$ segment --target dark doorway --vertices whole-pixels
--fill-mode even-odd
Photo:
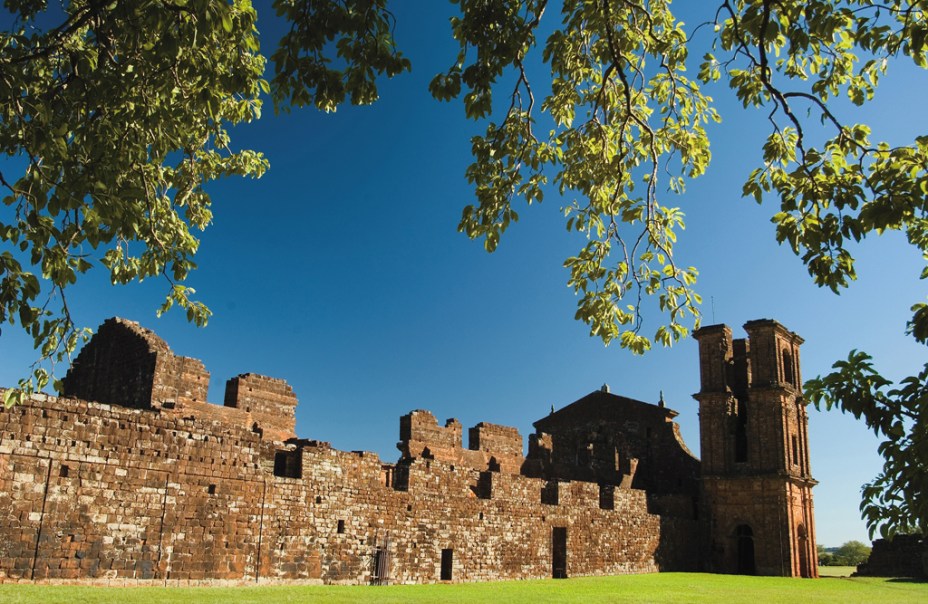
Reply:
[[[614,501],[614,485],[608,484],[599,484],[599,505],[600,509],[605,509],[612,510],[615,508]]]
[[[567,578],[567,527],[553,527],[552,534],[552,578]]]
[[[443,581],[452,581],[453,557],[453,549],[442,549],[441,556],[441,566],[440,579]]]
[[[801,523],[798,528],[799,546],[799,552],[800,574],[801,577],[808,578],[812,576],[809,558],[809,545],[806,528]]]
[[[755,555],[753,532],[749,525],[741,525],[737,527],[735,532],[737,552],[737,574],[752,575],[756,574]]]

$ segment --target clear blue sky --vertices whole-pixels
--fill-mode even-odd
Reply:
[[[699,389],[696,344],[692,340],[639,357],[588,338],[586,326],[573,320],[576,301],[561,262],[584,243],[564,230],[560,209],[566,202],[551,192],[540,207],[524,208],[494,255],[455,231],[461,210],[474,197],[463,176],[470,159],[469,137],[482,131],[483,125],[465,120],[459,102],[439,104],[427,94],[428,80],[451,63],[457,51],[449,35],[450,4],[432,0],[396,1],[397,40],[413,63],[413,72],[381,84],[381,101],[369,108],[346,107],[329,116],[308,109],[276,117],[268,105],[260,123],[235,131],[234,144],[265,151],[272,168],[260,181],[227,180],[211,187],[216,221],[203,236],[198,271],[188,280],[216,314],[204,330],[188,325],[180,312],[156,320],[154,312],[167,286],[157,280],[128,287],[111,287],[100,269],[72,291],[70,305],[79,324],[94,327],[113,314],[139,321],[165,338],[176,353],[201,359],[212,373],[210,400],[221,403],[225,380],[241,372],[256,372],[286,379],[299,396],[298,435],[328,441],[341,450],[373,450],[389,461],[395,459],[399,416],[415,408],[429,409],[441,419],[456,417],[467,427],[483,421],[515,426],[527,437],[533,421],[607,383],[615,393],[656,403],[660,391],[679,417],[686,443],[698,454],[697,404],[690,396]],[[885,375],[896,378],[911,374],[925,362],[925,349],[902,334],[911,304],[924,299],[920,257],[896,235],[866,241],[858,250],[858,282],[838,297],[815,287],[798,259],[774,241],[773,201],[760,206],[740,197],[741,184],[757,161],[767,128],[765,111],[745,111],[726,88],[712,89],[725,122],[711,129],[713,160],[707,175],[691,184],[679,203],[687,216],[687,228],[677,248],[678,262],[699,267],[705,323],[728,323],[740,338],[746,320],[772,317],[803,336],[802,369],[805,379],[822,373],[854,347],[870,352]],[[858,514],[859,487],[880,470],[876,439],[851,417],[813,411],[810,423],[812,470],[821,484],[814,490],[819,543],[831,546],[868,537]],[[925,73],[898,64],[862,117],[893,143],[926,131]],[[27,338],[5,325],[0,342],[0,384],[13,385],[35,357]],[[264,2],[258,2],[264,48],[271,53],[279,29]]]

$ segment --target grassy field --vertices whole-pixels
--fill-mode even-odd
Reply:
[[[852,573],[856,572],[856,566],[822,566],[818,568],[820,577],[849,577]]]
[[[363,586],[279,586],[224,588],[80,587],[0,584],[0,603],[78,604],[83,603],[167,603],[188,604],[232,602],[236,604],[337,603],[360,603],[369,602],[402,604],[425,602],[458,603],[484,602],[577,603],[606,602],[683,602],[688,603],[751,602],[757,604],[811,602],[871,603],[878,602],[907,603],[928,603],[928,583],[899,579],[849,578],[826,578],[811,580],[684,573],[660,573],[662,574],[467,584],[375,587]]]

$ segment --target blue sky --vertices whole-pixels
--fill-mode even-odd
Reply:
[[[429,409],[440,419],[456,417],[467,427],[483,421],[515,426],[527,437],[533,421],[607,383],[615,393],[655,403],[661,390],[669,406],[677,410],[685,441],[698,454],[697,404],[690,396],[699,389],[696,344],[691,340],[638,357],[588,338],[586,326],[573,320],[576,301],[561,262],[585,242],[564,229],[560,208],[570,201],[549,193],[541,207],[517,207],[522,219],[507,232],[494,255],[455,231],[462,208],[474,197],[463,175],[470,160],[470,138],[484,126],[464,119],[461,104],[433,102],[426,88],[431,77],[448,66],[456,54],[447,23],[450,3],[405,0],[396,3],[397,41],[413,63],[413,72],[381,84],[381,101],[370,107],[345,107],[330,115],[307,109],[276,117],[269,106],[259,123],[235,131],[233,143],[265,152],[272,168],[260,181],[229,180],[212,185],[215,222],[203,235],[198,271],[188,280],[216,314],[204,330],[188,325],[180,312],[157,319],[153,314],[168,286],[156,280],[128,287],[112,287],[99,269],[73,290],[69,304],[79,324],[94,327],[113,314],[136,320],[165,338],[176,353],[202,359],[212,374],[210,401],[221,402],[225,380],[241,372],[256,372],[286,379],[299,396],[298,435],[332,442],[340,450],[373,450],[389,461],[397,457],[398,417],[415,408]],[[898,379],[915,371],[925,362],[925,350],[903,334],[910,305],[924,298],[920,256],[895,235],[865,241],[857,253],[859,280],[839,296],[815,287],[797,257],[774,241],[773,199],[761,206],[740,197],[741,184],[759,159],[767,130],[766,111],[743,110],[726,88],[711,89],[725,121],[711,129],[713,160],[707,175],[691,183],[679,202],[688,222],[677,248],[678,262],[698,266],[705,324],[728,323],[741,338],[743,322],[773,317],[805,338],[801,367],[805,379],[824,372],[853,348],[869,351],[887,376]],[[851,539],[868,540],[857,511],[860,486],[880,470],[876,439],[854,420],[836,413],[811,413],[810,432],[818,542],[831,546]],[[900,143],[925,130],[926,75],[908,66],[894,65],[862,118],[892,142]],[[28,339],[6,325],[0,340],[0,383],[13,385],[35,357]],[[269,54],[278,34],[271,12],[258,1],[263,44]]]

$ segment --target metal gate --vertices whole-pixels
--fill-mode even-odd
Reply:
[[[388,585],[391,579],[391,556],[390,552],[391,538],[388,530],[382,534],[376,533],[374,541],[374,552],[372,560],[371,585]]]

